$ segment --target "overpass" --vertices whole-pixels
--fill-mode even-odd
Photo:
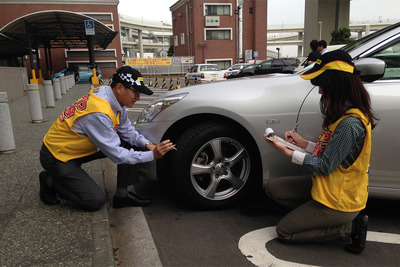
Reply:
[[[119,14],[120,24],[120,31],[122,47],[123,58],[146,58],[145,53],[157,54],[160,57],[165,57],[170,46],[172,35],[172,25],[162,22],[139,19]]]
[[[294,45],[298,45],[298,55],[300,58],[303,54],[304,34],[304,27],[296,26],[291,26],[289,27],[276,27],[267,29],[267,47],[272,46]],[[378,23],[349,24],[350,32],[358,34],[357,35],[356,39],[361,38],[361,37],[390,25],[396,22],[380,22]],[[329,43],[329,39],[325,40]]]

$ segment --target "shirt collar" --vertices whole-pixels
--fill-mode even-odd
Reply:
[[[111,87],[107,86],[101,86],[98,91],[97,96],[104,99],[108,101],[110,105],[112,110],[116,113],[121,112],[122,108],[115,96],[113,92]]]

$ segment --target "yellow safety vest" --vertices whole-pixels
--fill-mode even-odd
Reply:
[[[359,118],[362,122],[366,130],[366,135],[361,153],[352,165],[345,170],[341,165],[331,173],[327,175],[322,175],[318,174],[313,178],[312,195],[313,199],[332,209],[347,212],[353,212],[361,210],[365,208],[368,196],[368,169],[370,161],[371,147],[371,125],[368,121],[367,117],[358,109],[350,109],[338,120],[334,123],[330,125],[323,131],[318,139],[313,156],[321,157],[324,149],[331,138],[338,124],[345,118],[351,116]]]
[[[108,101],[97,96],[92,92],[100,88],[95,88],[65,109],[55,122],[52,125],[44,138],[44,143],[54,157],[61,161],[66,162],[70,160],[90,155],[96,152],[97,147],[89,137],[80,135],[72,129],[73,124],[76,119],[91,113],[97,112],[106,114],[111,118],[115,132],[119,124],[119,112],[116,116]]]

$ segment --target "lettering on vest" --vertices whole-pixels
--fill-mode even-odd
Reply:
[[[313,156],[318,156],[316,157],[321,158],[328,143],[332,136],[332,131],[330,131],[326,128],[325,128],[322,133],[321,133],[315,146]]]
[[[60,121],[63,122],[67,119],[75,115],[75,110],[84,110],[86,109],[87,101],[89,97],[89,94],[86,94],[80,99],[73,103],[68,107],[62,113],[59,117]]]

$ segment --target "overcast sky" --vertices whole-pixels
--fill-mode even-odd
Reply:
[[[380,20],[384,22],[391,21],[400,21],[400,0],[351,0],[350,9],[350,16],[351,22],[359,23],[360,22],[376,22]],[[171,14],[169,7],[176,3],[176,0],[120,0],[118,8],[120,14],[124,14],[134,18],[157,21],[162,21],[171,23]],[[268,25],[302,25],[304,22],[304,0],[268,0]]]

